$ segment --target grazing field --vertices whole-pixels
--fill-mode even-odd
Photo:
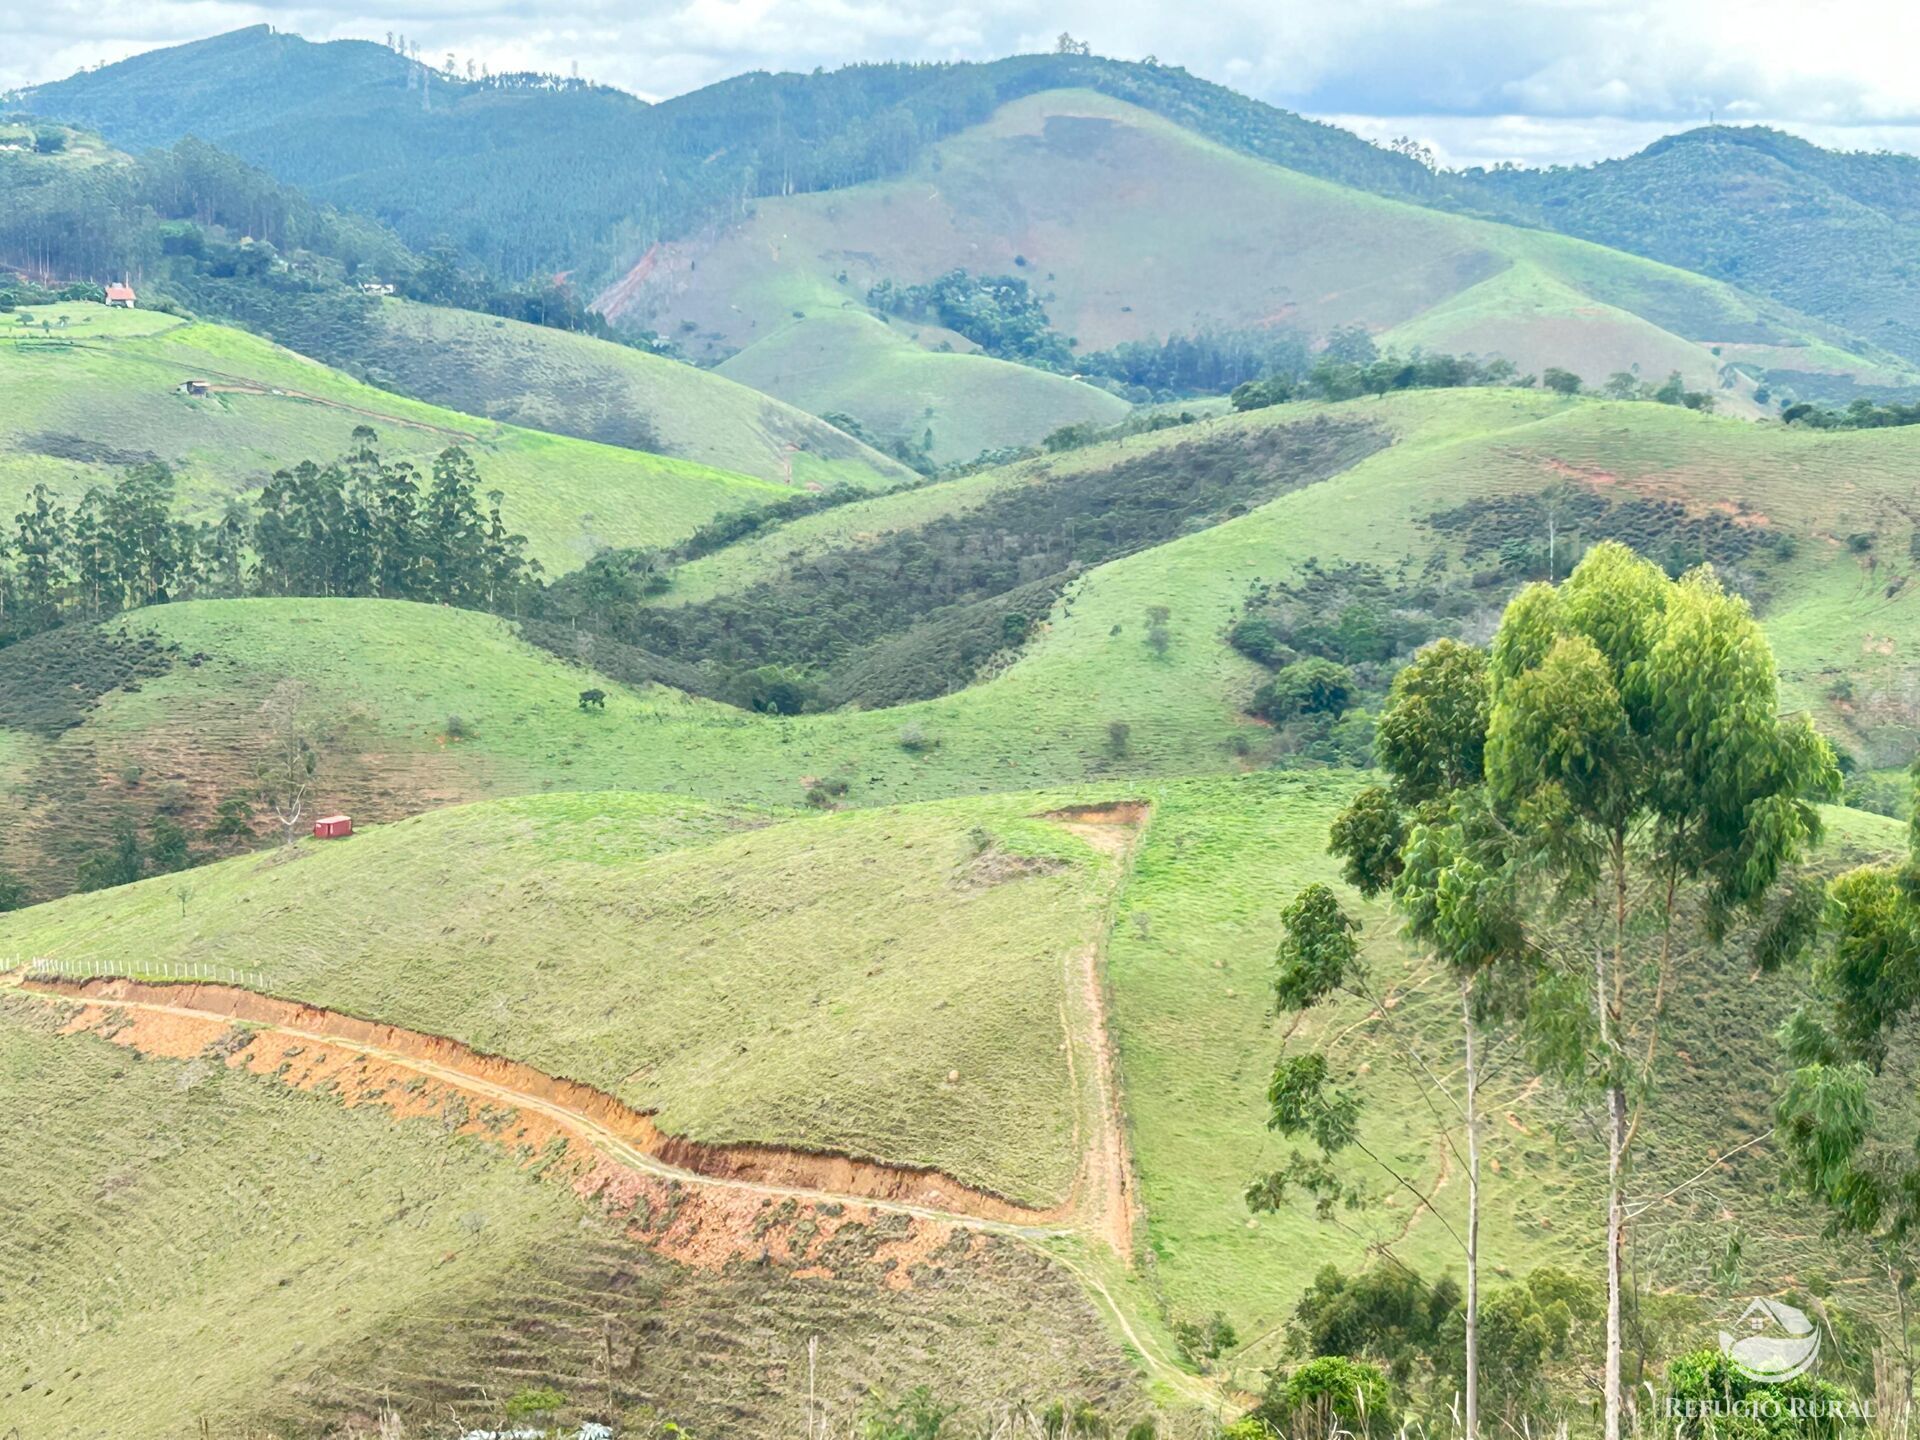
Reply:
[[[613,794],[538,797],[441,810],[332,844],[315,841],[194,872],[187,904],[171,879],[53,903],[0,922],[0,950],[138,974],[187,963],[256,967],[270,992],[460,1041],[608,1091],[692,1140],[780,1144],[938,1168],[969,1184],[1040,1206],[1064,1201],[1079,1164],[1077,1099],[1063,1026],[1077,958],[1101,941],[1120,860],[1042,816],[1063,797],[1007,796],[786,820],[665,798]]]
[[[1696,389],[1719,387],[1718,343],[1796,344],[1839,340],[1817,322],[1714,281],[1584,242],[1421,209],[1305,176],[1229,150],[1124,102],[1082,90],[1026,96],[926,151],[903,177],[821,193],[760,200],[751,218],[711,238],[658,247],[615,293],[640,316],[715,359],[755,346],[777,331],[796,347],[808,321],[861,307],[875,282],[922,283],[952,269],[1025,278],[1044,302],[1054,328],[1086,353],[1127,341],[1235,327],[1280,327],[1315,336],[1356,323],[1388,340],[1502,353],[1526,371],[1559,364],[1596,382],[1636,362],[1650,376],[1678,367]],[[1908,369],[1888,356],[1853,355],[1852,368],[1881,376]],[[1523,277],[1482,289],[1514,269]]]
[[[1058,427],[1079,424],[1109,425],[1121,420],[1131,408],[1124,400],[1073,379],[980,354],[943,351],[911,322],[882,320],[861,307],[797,319],[761,338],[717,368],[720,373],[815,414],[848,413],[870,434],[919,449],[935,465],[966,463],[987,451],[1034,445]],[[970,351],[970,343],[930,326],[928,330]]]
[[[1550,494],[1600,515],[1559,532],[1570,548],[1619,532],[1659,555],[1714,558],[1768,619],[1787,693],[1864,762],[1881,766],[1911,731],[1920,636],[1907,621],[1915,523],[1905,503],[1916,432],[1813,433],[1654,406],[1480,390],[1413,392],[1341,406],[1282,406],[837,507],[694,566],[686,590],[731,595],[786,567],[833,568],[837,554],[1105,466],[1338,418],[1380,428],[1392,444],[1239,515],[1078,573],[1020,656],[963,691],[911,706],[779,718],[620,681],[528,645],[505,619],[395,602],[270,600],[157,606],[69,636],[86,691],[49,697],[31,645],[0,654],[0,769],[23,804],[0,861],[58,889],[56,864],[122,814],[155,815],[170,784],[199,815],[245,784],[263,697],[289,677],[336,701],[315,804],[402,823],[35,907],[0,922],[0,948],[120,971],[187,962],[262,967],[270,991],[469,1042],[610,1089],[676,1133],[709,1140],[757,1139],[937,1166],[982,1189],[1047,1204],[1072,1191],[1086,1080],[1059,1012],[1065,959],[1099,949],[1139,1199],[1140,1282],[1116,1281],[1117,1304],[1142,1327],[1225,1312],[1239,1334],[1224,1384],[1247,1388],[1277,1355],[1289,1309],[1321,1260],[1354,1266],[1383,1238],[1429,1273],[1449,1269],[1463,1189],[1404,1056],[1448,1053],[1456,1001],[1378,907],[1359,907],[1391,1015],[1339,1008],[1294,1032],[1270,1013],[1269,972],[1280,910],[1303,882],[1334,877],[1325,826],[1364,775],[1341,767],[1284,773],[1286,735],[1245,712],[1265,670],[1225,643],[1251,587],[1357,562],[1451,586],[1481,614],[1512,593],[1511,546],[1539,541]],[[1383,1199],[1343,1230],[1302,1213],[1250,1215],[1244,1186],[1286,1153],[1264,1127],[1263,1085],[1281,1047],[1322,1036],[1365,1082],[1370,1142],[1433,1193],[1444,1220]],[[1643,1175],[1675,1183],[1766,1127],[1775,1028],[1794,990],[1704,955],[1684,986],[1686,1013],[1742,1020],[1694,1027],[1670,1052]],[[1490,1091],[1487,1244],[1513,1279],[1538,1263],[1592,1269],[1597,1197],[1590,1118],[1512,1064]],[[1785,1197],[1755,1206],[1767,1159],[1757,1152],[1641,1220],[1647,1264],[1692,1295],[1719,1295],[1723,1208],[1742,1215],[1743,1285],[1777,1288],[1812,1267],[1869,1312],[1881,1305],[1864,1258],[1817,1242],[1818,1218]],[[1144,801],[1145,831],[1127,858],[1044,816],[1071,804]],[[1836,809],[1825,865],[1897,851],[1897,823]],[[1149,642],[1153,606],[1166,607],[1164,644]]]
[[[646,451],[784,485],[850,484],[881,489],[911,479],[911,471],[815,418],[824,408],[742,376],[743,385],[691,366],[591,337],[460,310],[390,300],[375,308],[360,352],[368,369],[390,388],[462,412],[532,429]]]
[[[486,485],[506,492],[505,519],[530,537],[529,553],[552,571],[572,569],[605,545],[663,545],[683,537],[719,511],[744,508],[790,493],[787,485],[709,466],[483,420],[381,391],[238,330],[86,304],[61,304],[19,313],[70,321],[39,339],[0,333],[0,392],[7,396],[7,426],[0,434],[0,497],[11,510],[33,485],[43,483],[69,502],[127,466],[158,459],[175,469],[186,510],[194,518],[216,519],[228,499],[255,491],[276,470],[309,459],[323,463],[349,451],[355,426],[372,426],[385,453],[421,464],[452,444],[472,451]],[[213,392],[202,397],[176,393],[188,378],[210,381]]]
[[[47,686],[30,647],[0,656],[0,763],[24,816],[0,841],[0,864],[29,875],[42,895],[69,887],[79,850],[106,835],[116,814],[150,815],[172,785],[186,787],[188,814],[209,818],[220,800],[244,787],[262,736],[258,705],[285,678],[337,699],[338,732],[321,779],[322,802],[382,821],[441,804],[547,789],[648,789],[739,803],[794,806],[821,780],[846,784],[834,802],[855,807],[1132,777],[1230,773],[1271,763],[1279,737],[1244,711],[1265,672],[1223,641],[1252,584],[1296,576],[1310,560],[1489,576],[1475,604],[1498,605],[1516,582],[1497,573],[1499,536],[1544,539],[1544,514],[1524,511],[1553,486],[1617,501],[1654,528],[1627,532],[1643,544],[1700,543],[1751,590],[1775,637],[1788,704],[1807,709],[1870,769],[1891,766],[1919,724],[1920,642],[1904,492],[1920,440],[1911,429],[1814,434],[1649,405],[1557,400],[1533,391],[1417,392],[1334,407],[1283,406],[836,508],[689,567],[685,598],[731,593],[793,565],[976,509],[997,494],[1202,440],[1350,415],[1387,428],[1395,443],[1345,471],[1214,526],[1080,573],[1014,661],[963,691],[910,705],[789,717],[752,714],[657,687],[628,687],[585,663],[565,662],[518,640],[509,622],[444,608],[375,601],[252,600],[153,607],[108,623],[105,634],[152,641],[164,660],[130,690],[110,675],[58,716],[34,719]],[[1436,529],[1431,517],[1472,502],[1506,530],[1469,557],[1460,531]],[[1164,650],[1148,645],[1148,608],[1168,607]],[[581,711],[575,698],[586,687],[609,694],[605,713]]]

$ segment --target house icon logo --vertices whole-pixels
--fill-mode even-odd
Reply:
[[[1765,1383],[1781,1383],[1806,1373],[1816,1362],[1821,1340],[1815,1324],[1802,1311],[1768,1297],[1753,1298],[1735,1324],[1734,1333],[1719,1331],[1719,1346],[1736,1369],[1750,1379]]]

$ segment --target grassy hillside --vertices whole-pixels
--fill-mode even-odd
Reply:
[[[0,1260],[19,1281],[0,1290],[0,1358],[11,1377],[6,1414],[28,1434],[74,1440],[109,1432],[166,1438],[230,1434],[376,1433],[388,1411],[412,1434],[447,1423],[498,1428],[508,1399],[531,1385],[557,1387],[573,1420],[623,1418],[636,1429],[673,1416],[699,1433],[793,1433],[810,1405],[846,1425],[875,1385],[894,1393],[925,1382],[981,1411],[1063,1393],[1128,1410],[1139,1406],[1126,1361],[1071,1278],[1015,1242],[985,1238],[964,1265],[939,1256],[913,1266],[918,1283],[902,1290],[876,1285],[860,1260],[859,1224],[844,1231],[847,1273],[797,1280],[782,1266],[697,1267],[654,1253],[640,1227],[574,1190],[571,1164],[512,1147],[529,1116],[465,1118],[416,1084],[356,1103],[248,1070],[244,1034],[176,1028],[153,1056],[90,1035],[58,1036],[59,1013],[43,1001],[0,995],[0,1078],[35,1121],[0,1133],[0,1152],[19,1211],[0,1237]],[[746,1331],[752,1344],[715,1343]]]
[[[484,420],[381,391],[244,332],[153,313],[72,302],[17,311],[0,330],[0,387],[7,397],[6,428],[0,432],[0,493],[11,508],[34,484],[44,483],[70,501],[120,467],[156,458],[177,469],[182,497],[195,518],[215,518],[228,497],[256,489],[276,468],[343,454],[356,425],[373,425],[387,454],[421,461],[455,443],[472,450],[487,482],[505,491],[507,520],[530,537],[530,552],[552,570],[570,570],[603,544],[659,545],[682,537],[719,511],[753,505],[786,492],[782,485],[683,459],[668,458]],[[201,398],[175,392],[189,378],[210,381],[216,391]],[[850,478],[869,478],[875,472],[855,459]],[[727,398],[749,394],[725,385]]]
[[[1265,672],[1223,641],[1251,585],[1369,561],[1391,579],[1446,579],[1470,634],[1510,593],[1512,546],[1539,543],[1550,490],[1605,504],[1559,532],[1566,545],[1621,533],[1660,557],[1696,546],[1756,599],[1780,658],[1787,705],[1808,709],[1867,764],[1911,748],[1920,628],[1911,623],[1913,431],[1806,432],[1653,406],[1475,390],[1407,393],[1335,407],[1285,406],[844,506],[698,566],[707,594],[734,594],[784,565],[831,569],[844,549],[981,507],[997,494],[1187,444],[1359,416],[1394,439],[1347,470],[1079,576],[1017,659],[972,688],[921,705],[780,719],[622,683],[526,646],[502,620],[386,602],[244,601],[160,607],[117,620],[106,633],[176,645],[161,669],[72,705],[67,728],[26,729],[20,655],[0,655],[0,763],[27,811],[6,844],[42,843],[65,816],[147,806],[174,776],[211,800],[241,781],[266,687],[291,675],[340,700],[341,735],[324,750],[320,804],[391,817],[449,801],[545,790],[674,790],[678,799],[560,793],[435,812],[282,862],[251,855],[194,874],[184,908],[171,878],[40,906],[0,923],[0,945],[127,969],[181,960],[265,962],[274,990],[461,1037],[609,1085],[689,1134],[771,1136],[940,1162],[981,1183],[1044,1198],[1062,1185],[1059,962],[1104,934],[1108,997],[1143,1211],[1143,1285],[1122,1300],[1187,1318],[1225,1309],[1243,1340],[1229,1364],[1241,1385],[1274,1358],[1289,1306],[1321,1262],[1355,1265],[1383,1237],[1429,1272],[1453,1264],[1442,1226],[1385,1201],[1338,1229],[1301,1214],[1251,1217],[1241,1193],[1283,1151],[1263,1127],[1263,1080],[1287,1038],[1270,1013],[1268,969],[1281,906],[1307,880],[1333,878],[1324,829],[1362,774],[1334,767],[1287,774],[1289,736],[1243,710]],[[1691,1033],[1672,1054],[1644,1160],[1652,1194],[1765,1127],[1774,1025],[1794,996],[1709,959],[1690,973],[1689,1012],[1758,1015],[1756,1024]],[[1513,1276],[1546,1261],[1592,1270],[1597,1206],[1586,1119],[1509,1070],[1495,1088],[1487,1245]],[[1866,1265],[1817,1241],[1818,1219],[1768,1188],[1760,1152],[1642,1219],[1638,1253],[1663,1286],[1717,1298],[1727,1210],[1741,1223],[1745,1286],[1768,1289],[1815,1271],[1873,1307]],[[1389,1024],[1354,1009],[1315,1022],[1368,1083],[1371,1138],[1456,1215],[1462,1191],[1398,1062],[1411,1034],[1442,1042],[1453,1000],[1395,941],[1385,912],[1362,907],[1370,955],[1403,1000]],[[1143,799],[1151,816],[1128,866],[1036,816],[1065,802]],[[1897,823],[1835,810],[1826,864],[1897,850]],[[1167,605],[1169,644],[1149,645],[1145,610]],[[791,818],[810,788],[843,813]],[[575,703],[589,682],[609,692],[604,714]]]
[[[1331,407],[1279,407],[838,508],[695,567],[688,594],[738,594],[801,555],[811,562],[981,506],[991,495],[1221,436],[1247,436],[1336,414],[1388,427],[1396,443],[1341,474],[1286,494],[1242,516],[1096,568],[1076,578],[1019,655],[967,690],[911,705],[780,719],[622,682],[577,661],[594,653],[584,642],[565,661],[520,642],[504,620],[395,602],[265,600],[148,608],[109,624],[107,636],[153,638],[160,660],[102,660],[89,689],[50,711],[42,702],[58,653],[24,646],[0,655],[0,764],[24,815],[0,840],[0,863],[32,876],[43,895],[68,886],[77,857],[124,813],[144,822],[168,803],[206,824],[220,799],[244,790],[263,727],[256,709],[274,685],[289,676],[338,701],[338,734],[327,750],[321,802],[387,820],[438,804],[553,788],[645,788],[755,804],[794,805],[820,780],[847,784],[839,803],[856,806],[1139,776],[1229,772],[1282,759],[1287,740],[1243,710],[1266,672],[1223,643],[1251,584],[1297,577],[1307,561],[1374,564],[1418,576],[1431,559],[1456,578],[1486,572],[1469,608],[1496,608],[1515,582],[1498,571],[1502,545],[1543,540],[1538,497],[1556,485],[1615,505],[1601,526],[1659,553],[1698,546],[1753,590],[1774,637],[1789,703],[1809,709],[1868,767],[1902,766],[1920,726],[1911,696],[1920,668],[1906,485],[1920,440],[1914,431],[1802,432],[1648,405],[1558,401],[1532,392],[1419,392]],[[1148,645],[1146,610],[1169,607],[1165,652]],[[592,685],[610,695],[605,713],[581,711],[575,696]]]
[[[1681,369],[1694,386],[1718,388],[1720,367],[1710,345],[1736,341],[1801,347],[1817,337],[1815,324],[1718,283],[1577,241],[1417,208],[1309,177],[1230,150],[1136,107],[1086,91],[1055,91],[1019,100],[926,153],[906,176],[823,194],[762,201],[751,218],[711,239],[660,247],[602,304],[629,311],[722,355],[752,344],[793,317],[858,308],[876,281],[922,282],[953,268],[1025,277],[1044,300],[1055,328],[1086,350],[1213,327],[1286,326],[1317,335],[1354,322],[1384,334],[1432,314],[1431,322],[1406,338],[1439,349],[1498,348],[1525,370],[1558,363],[1598,383],[1612,368]],[[1514,269],[1524,276],[1518,295],[1497,287],[1477,298],[1500,320],[1437,308]],[[1536,324],[1540,287],[1552,287],[1557,324]],[[1885,376],[1886,358],[1855,357],[1855,368]]]
[[[720,866],[707,882],[729,887],[725,909],[668,877],[809,830],[804,857],[831,895],[843,860],[888,893],[890,872],[880,855],[911,850],[967,818],[1030,814],[1014,797],[735,830],[754,819],[639,796],[468,807],[333,845],[306,845],[293,863],[232,862],[198,877],[186,915],[159,881],[106,897],[78,897],[15,918],[0,939],[87,964],[148,973],[183,959],[261,959],[275,990],[479,1033],[526,1054],[541,1048],[551,1015],[575,1028],[559,1053],[618,1072],[644,1043],[663,1047],[626,1081],[622,1093],[647,1100],[654,1085],[684,1091],[663,1106],[663,1125],[730,1092],[764,1112],[788,1099],[805,1102],[817,1123],[878,1106],[906,1113],[922,1087],[910,1068],[924,1062],[935,1093],[973,1088],[971,1064],[1031,1055],[1057,1067],[1051,997],[1029,1013],[994,926],[977,908],[945,902],[940,947],[870,943],[900,923],[855,916],[851,935],[868,949],[829,979],[838,962],[808,947],[751,955],[768,901],[739,868]],[[1151,805],[1144,841],[1111,905],[1107,988],[1145,1225],[1140,1233],[1154,1300],[1176,1319],[1225,1311],[1242,1341],[1226,1362],[1228,1385],[1256,1386],[1299,1291],[1322,1264],[1363,1264],[1370,1245],[1391,1240],[1404,1261],[1431,1273],[1458,1270],[1458,1256],[1436,1217],[1384,1194],[1363,1212],[1330,1225],[1305,1210],[1255,1218],[1242,1201],[1245,1184],[1284,1157],[1262,1103],[1265,1074],[1282,1050],[1324,1038],[1370,1100],[1366,1138],[1458,1224],[1464,1201],[1451,1161],[1405,1062],[1410,1044],[1445,1054],[1454,998],[1422,959],[1405,954],[1384,909],[1354,901],[1392,1018],[1345,1005],[1299,1027],[1275,1019],[1267,986],[1280,909],[1309,880],[1337,881],[1324,828],[1360,780],[1336,775],[1257,775],[1128,788]],[[1598,1267],[1599,1163],[1583,1115],[1510,1065],[1488,1091],[1486,1252],[1502,1267],[1489,1284],[1549,1262],[1589,1273]],[[1642,1183],[1655,1190],[1766,1125],[1772,1026],[1796,1003],[1783,977],[1756,987],[1745,971],[1708,959],[1687,971],[1687,1005],[1714,1012],[1736,1007],[1757,1023],[1687,1036],[1670,1057],[1644,1142]],[[1799,1201],[1753,1197],[1768,1186],[1764,1154],[1656,1207],[1638,1222],[1636,1252],[1657,1282],[1710,1304],[1726,1281],[1714,1278],[1732,1213],[1745,1244],[1740,1285],[1775,1286],[1818,1269],[1848,1301],[1877,1305],[1871,1266],[1819,1239],[1817,1219]],[[1002,1092],[942,1115],[938,1155],[980,1143],[1001,1167],[1017,1163],[1036,1117]],[[660,933],[647,915],[684,907],[696,925],[750,928],[697,946],[701,984],[660,985],[668,971],[645,945]],[[1897,822],[1833,810],[1828,863],[1899,851]],[[363,908],[391,917],[419,876],[419,934],[395,947],[354,941]],[[825,986],[832,1025],[792,1021],[778,985]],[[940,1077],[942,1027],[961,1027],[990,1047],[961,1063],[959,1085]],[[911,1030],[892,1026],[874,969],[897,976],[911,998]],[[805,968],[779,981],[764,1002],[780,1019],[763,1033],[747,974]],[[543,925],[568,931],[570,943],[530,963],[517,940]],[[861,860],[846,828],[886,827],[893,843]],[[819,1064],[850,1039],[870,1052],[854,1064]],[[1056,995],[1062,934],[1043,969]],[[586,946],[605,950],[604,965],[572,958]],[[947,987],[985,987],[969,1006]],[[138,935],[145,953],[129,959],[122,936]]]
[[[844,310],[796,320],[758,340],[717,368],[719,373],[815,414],[842,413],[853,416],[870,434],[921,449],[936,466],[971,461],[986,450],[1033,445],[1058,427],[1082,423],[1113,424],[1129,413],[1126,401],[1072,379],[978,354],[941,352],[936,339],[903,322],[888,323],[865,311]],[[974,348],[958,336],[947,336],[961,350]]]
[[[169,880],[44,905],[0,922],[0,949],[124,969],[138,948],[137,969],[185,961],[258,967],[273,993],[451,1038],[602,1088],[657,1116],[662,1129],[702,1141],[779,1143],[939,1168],[970,1184],[1038,1205],[1064,1201],[1076,1168],[1077,1098],[1061,1029],[1068,961],[1099,939],[1120,868],[1117,859],[1041,817],[1059,797],[1007,796],[785,821],[681,801],[618,795],[544,797],[438,811],[334,845],[308,840],[296,854],[237,859],[194,874],[192,904],[182,909]]]
[[[1343,1071],[1356,1072],[1367,1104],[1366,1139],[1460,1227],[1466,1203],[1457,1163],[1445,1150],[1408,1047],[1447,1057],[1457,1050],[1458,997],[1425,959],[1399,945],[1395,916],[1348,893],[1381,992],[1395,997],[1391,1017],[1349,1000],[1296,1026],[1272,1013],[1271,968],[1281,909],[1309,881],[1339,885],[1338,863],[1326,854],[1326,827],[1359,783],[1329,776],[1267,775],[1151,787],[1155,814],[1122,900],[1110,952],[1110,981],[1153,1271],[1171,1313],[1195,1316],[1224,1305],[1243,1342],[1230,1363],[1246,1386],[1281,1354],[1282,1327],[1301,1289],[1324,1262],[1356,1269],[1380,1240],[1424,1273],[1463,1272],[1459,1251],[1437,1219],[1392,1193],[1332,1223],[1315,1219],[1307,1202],[1292,1212],[1252,1217],[1241,1196],[1248,1181],[1282,1163],[1291,1144],[1266,1130],[1264,1080],[1279,1053],[1325,1042]],[[1544,1263],[1594,1275],[1602,1263],[1604,1157],[1591,1140],[1590,1117],[1509,1062],[1487,1089],[1482,1249],[1500,1268],[1482,1279],[1491,1288]],[[1739,1012],[1755,1023],[1688,1031],[1664,1065],[1636,1182],[1655,1195],[1769,1126],[1775,1027],[1799,1000],[1786,976],[1756,986],[1744,966],[1708,957],[1687,973],[1685,1006],[1697,1014]],[[1740,1161],[1705,1186],[1657,1205],[1636,1223],[1635,1252],[1660,1285],[1710,1305],[1742,1286],[1761,1290],[1816,1270],[1844,1283],[1843,1295],[1881,1310],[1889,1300],[1867,1257],[1830,1247],[1807,1203],[1776,1196],[1765,1155]],[[1903,827],[1879,817],[1834,810],[1825,861],[1835,865],[1900,853]],[[1743,1277],[1729,1290],[1712,1268],[1726,1244],[1726,1214],[1734,1214],[1745,1242]],[[1352,1174],[1370,1189],[1385,1192],[1378,1174],[1356,1160]]]
[[[536,430],[650,452],[785,485],[849,484],[876,488],[912,478],[905,468],[814,417],[826,410],[796,398],[792,405],[758,392],[750,376],[740,385],[703,370],[593,337],[468,311],[389,300],[373,306],[343,333],[295,324],[282,337],[302,350],[310,336],[318,353],[341,361],[379,386],[464,413]]]

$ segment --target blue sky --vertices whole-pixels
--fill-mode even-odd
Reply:
[[[806,69],[872,59],[979,59],[1049,46],[1062,28],[1117,58],[1155,56],[1274,103],[1341,122],[1379,139],[1409,133],[1453,164],[1578,162],[1632,151],[1658,135],[1708,120],[1777,124],[1832,146],[1920,150],[1920,7],[1877,0],[1604,0],[1356,0],[1308,5],[1282,0],[1210,0],[1204,5],[1061,0],[1038,16],[1030,0],[542,0],[398,0],[393,10],[372,9],[367,0],[305,0],[291,5],[219,0],[0,0],[0,88],[59,77],[83,66],[265,20],[315,39],[406,34],[428,55],[509,68],[567,69],[659,99],[753,68]]]

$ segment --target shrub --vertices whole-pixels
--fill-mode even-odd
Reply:
[[[1228,632],[1228,641],[1236,650],[1259,663],[1267,665],[1280,665],[1292,660],[1295,654],[1286,644],[1282,634],[1270,620],[1261,616],[1250,616],[1235,623]]]
[[[459,714],[450,714],[445,722],[444,733],[449,740],[458,741],[470,738],[471,732],[467,723]]]
[[[114,825],[111,842],[92,851],[83,858],[77,871],[77,888],[83,891],[94,891],[131,883],[141,878],[144,858],[134,826],[130,820],[123,818]]]
[[[1580,392],[1583,382],[1579,375],[1559,367],[1547,367],[1542,374],[1541,382],[1544,387],[1558,394],[1571,396]]]
[[[1399,1426],[1386,1376],[1377,1366],[1337,1355],[1326,1355],[1307,1362],[1288,1375],[1272,1372],[1266,1394],[1252,1417],[1283,1433],[1329,1432],[1334,1422],[1356,1435],[1389,1435]]]
[[[1128,722],[1116,719],[1109,722],[1107,728],[1107,742],[1109,751],[1116,757],[1123,757],[1129,753],[1131,727]]]
[[[861,1440],[938,1440],[947,1419],[957,1407],[939,1404],[925,1386],[914,1389],[897,1402],[872,1401],[861,1420],[860,1431]]]
[[[28,893],[26,885],[5,869],[0,869],[0,914],[23,908],[28,902]]]
[[[1187,1317],[1176,1319],[1172,1327],[1175,1339],[1186,1358],[1194,1362],[1216,1359],[1239,1343],[1236,1330],[1222,1312],[1216,1311],[1204,1320]],[[1136,925],[1145,912],[1135,912]]]
[[[834,809],[837,801],[848,793],[850,787],[849,782],[843,779],[827,779],[814,782],[808,789],[805,796],[806,803],[813,808],[822,809]]]
[[[549,1419],[566,1404],[566,1396],[550,1387],[525,1387],[508,1399],[505,1408],[505,1417],[510,1424]]]
[[[899,732],[898,741],[901,748],[916,754],[932,750],[938,747],[939,741],[929,736],[918,723],[909,723]]]
[[[251,822],[254,810],[245,796],[232,796],[220,802],[217,808],[215,822],[205,831],[205,837],[212,840],[250,838],[252,834]]]
[[[800,714],[815,697],[817,690],[804,668],[788,665],[768,664],[753,669],[737,678],[738,700],[746,708],[757,712],[791,716]]]
[[[1048,1440],[1061,1440],[1065,1437],[1101,1437],[1109,1434],[1109,1427],[1103,1415],[1089,1401],[1070,1404],[1063,1400],[1056,1400],[1046,1407],[1040,1414],[1041,1428]]]
[[[1352,673],[1344,666],[1316,656],[1286,666],[1256,692],[1251,705],[1253,711],[1276,723],[1282,723],[1302,714],[1341,714],[1350,702],[1354,683]]]
[[[1164,657],[1170,647],[1171,639],[1168,623],[1171,615],[1170,608],[1162,604],[1146,608],[1147,626],[1145,638],[1147,646],[1157,655]]]
[[[1847,1396],[1835,1385],[1804,1374],[1782,1382],[1761,1382],[1748,1377],[1719,1349],[1705,1349],[1676,1358],[1668,1368],[1668,1396],[1682,1414],[1674,1423],[1675,1440],[1797,1440],[1832,1440],[1865,1433],[1865,1423],[1846,1414]],[[1686,1416],[1689,1405],[1707,1410],[1703,1416]]]
[[[595,710],[605,711],[606,692],[598,688],[591,688],[579,692],[579,707],[582,711]]]
[[[147,858],[153,869],[161,874],[186,869],[192,862],[186,832],[178,823],[163,815],[155,820],[150,830]]]

